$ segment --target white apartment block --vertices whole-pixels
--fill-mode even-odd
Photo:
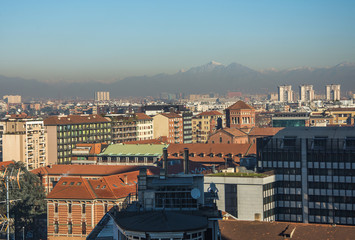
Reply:
[[[108,92],[102,91],[98,91],[100,92],[96,92],[95,96],[95,100],[98,101],[109,101],[110,99],[110,93]]]
[[[326,100],[331,101],[335,101],[340,100],[340,85],[338,84],[333,84],[329,85],[326,85]]]
[[[280,85],[282,86],[278,86],[278,101],[281,102],[293,102],[294,100],[294,94],[291,85]]]
[[[153,125],[153,118],[152,118],[147,115],[143,113],[136,113],[137,123],[136,121],[137,127],[137,140],[149,140],[154,138]]]
[[[4,130],[2,138],[3,144],[2,143],[3,151],[3,161],[11,161],[11,160],[23,162],[28,170],[34,169],[48,165],[47,148],[46,143],[46,139],[47,135],[45,130],[43,120],[27,118],[15,119],[17,118],[8,118],[2,122],[4,126]]]
[[[314,100],[314,94],[313,85],[303,85],[299,86],[299,88],[300,92],[299,93],[300,101],[303,102],[310,102]]]

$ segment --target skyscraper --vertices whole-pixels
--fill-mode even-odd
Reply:
[[[326,85],[326,100],[331,101],[335,101],[340,100],[340,84],[329,84],[331,85]]]
[[[299,88],[300,92],[299,93],[300,101],[303,102],[309,102],[313,100],[314,98],[314,94],[313,85],[300,85]]]
[[[292,90],[292,86],[290,85],[280,85],[282,86],[278,86],[278,98],[279,102],[293,102],[293,97],[294,95]]]
[[[99,91],[100,92],[96,92],[95,96],[95,100],[98,101],[109,101],[110,99],[110,94],[109,92]]]

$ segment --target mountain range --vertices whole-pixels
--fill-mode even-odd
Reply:
[[[26,98],[63,98],[68,97],[93,98],[95,91],[110,91],[110,97],[115,98],[132,96],[137,97],[142,96],[159,96],[161,92],[194,94],[211,92],[223,94],[229,91],[238,91],[249,94],[275,92],[277,91],[277,86],[286,84],[292,85],[294,91],[298,91],[298,86],[302,84],[312,84],[317,94],[324,94],[324,89],[326,84],[341,84],[342,91],[355,91],[355,63],[342,63],[332,67],[315,68],[305,67],[278,71],[272,70],[257,71],[237,63],[233,63],[225,65],[213,61],[207,64],[192,68],[186,71],[180,71],[174,74],[160,74],[152,76],[144,76],[128,77],[122,80],[110,83],[94,82],[43,82],[33,79],[27,79],[8,77],[0,75],[0,95],[10,95],[18,94]]]

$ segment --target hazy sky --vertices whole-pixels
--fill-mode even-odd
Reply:
[[[159,73],[174,73],[180,70],[204,64],[213,60],[227,65],[236,62],[257,70],[269,68],[282,69],[303,66],[332,66],[344,61],[355,62],[355,1],[349,0],[319,1],[313,0],[216,1],[179,0],[173,1],[168,0],[160,1],[147,0],[141,1],[95,0],[28,1],[0,0],[0,75],[28,78],[50,81],[111,81],[134,75],[151,75]]]

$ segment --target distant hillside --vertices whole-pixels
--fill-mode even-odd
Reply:
[[[300,84],[313,84],[316,93],[324,93],[324,85],[333,83],[340,84],[342,91],[355,91],[355,64],[351,63],[342,63],[333,67],[323,68],[301,68],[278,71],[256,71],[237,63],[233,63],[227,66],[214,62],[209,63],[198,67],[194,67],[186,71],[181,71],[175,74],[160,74],[153,76],[147,76],[129,77],[122,80],[111,83],[90,82],[80,83],[46,83],[31,79],[27,80],[19,78],[11,78],[0,75],[0,95],[13,94],[19,94],[25,97],[44,97],[59,98],[70,97],[93,98],[95,91],[110,91],[112,97],[141,96],[158,96],[161,92],[176,93],[207,93],[214,92],[223,94],[229,91],[239,91],[247,93],[257,93],[276,92],[278,85],[285,84],[291,84],[296,92]]]

